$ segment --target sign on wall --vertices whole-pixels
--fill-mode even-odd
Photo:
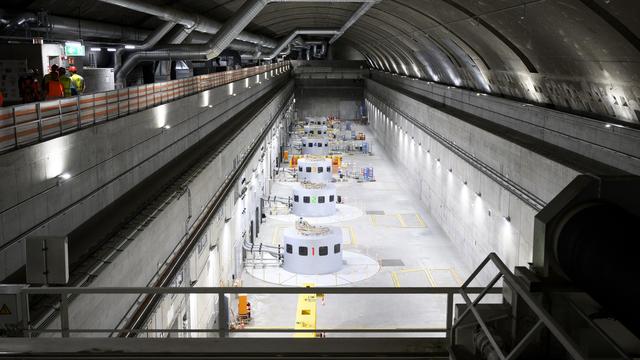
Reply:
[[[80,42],[68,41],[65,44],[64,48],[65,50],[65,54],[67,57],[72,56],[85,56],[85,47]]]

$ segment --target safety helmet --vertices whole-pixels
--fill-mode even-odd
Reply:
[[[77,70],[76,66],[71,66],[68,68],[68,72],[69,71],[73,73],[76,73],[77,71]]]

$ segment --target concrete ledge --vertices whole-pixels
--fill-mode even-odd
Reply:
[[[262,79],[260,84],[253,84],[246,89],[244,80],[233,83],[235,96],[230,95],[228,85],[206,91],[61,137],[37,144],[0,156],[0,179],[5,185],[0,191],[0,278],[4,278],[18,269],[24,264],[23,240],[18,240],[27,233],[64,235],[68,233],[132,188],[138,183],[156,171],[215,129],[275,84],[289,78],[286,72],[278,76]],[[68,172],[72,178],[59,184],[55,177],[62,172]]]
[[[562,112],[490,95],[484,96],[473,91],[450,87],[421,80],[374,71],[371,78],[375,81],[390,86],[411,96],[419,96],[424,102],[426,98],[435,107],[451,109],[473,114],[484,121],[505,127],[580,155],[634,174],[640,174],[640,128],[635,124],[626,124],[623,120],[613,123]]]

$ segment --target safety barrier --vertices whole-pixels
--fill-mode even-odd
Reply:
[[[143,85],[73,97],[14,106],[0,109],[0,152],[4,152],[52,138],[102,122],[131,114],[190,95],[250,77],[274,71],[287,71],[290,67],[289,62],[284,62],[204,75],[183,79]]]
[[[22,311],[22,323],[17,334],[27,337],[49,334],[55,337],[70,337],[87,335],[104,337],[123,336],[162,336],[181,334],[180,337],[207,336],[226,337],[233,333],[291,334],[314,333],[373,334],[410,334],[414,337],[432,338],[437,337],[450,339],[452,330],[455,304],[462,301],[453,298],[461,289],[457,287],[401,287],[262,287],[33,287],[20,290],[18,298],[19,307]],[[320,297],[345,295],[372,296],[368,301],[375,302],[390,296],[396,296],[399,305],[404,296],[424,296],[423,304],[441,307],[436,313],[442,315],[442,321],[427,326],[417,327],[405,326],[356,328],[350,327],[339,327],[311,329],[302,329],[294,327],[262,327],[248,328],[233,326],[230,316],[229,296],[240,294],[270,296],[312,294]],[[86,295],[95,296],[96,301],[102,301],[114,296],[140,295],[151,294],[163,296],[206,294],[216,298],[217,308],[211,315],[216,317],[215,326],[210,328],[158,328],[147,326],[143,328],[79,328],[70,323],[70,301],[72,296]],[[56,306],[59,320],[58,327],[41,328],[30,322],[29,301],[31,296],[50,295],[59,299]],[[466,293],[481,294],[501,294],[502,288],[481,289],[467,286]],[[348,319],[350,314],[360,316],[357,312],[347,306],[342,308],[338,318]],[[403,317],[396,320],[398,325],[407,323],[408,318]],[[284,297],[277,300],[284,301]]]

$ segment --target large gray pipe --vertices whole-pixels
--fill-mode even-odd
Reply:
[[[174,21],[187,27],[204,33],[215,34],[221,29],[223,25],[216,21],[208,18],[203,18],[198,15],[171,8],[159,6],[136,0],[98,0],[103,2],[155,16],[166,21]],[[276,46],[275,41],[267,37],[242,31],[238,34],[237,39],[271,48]]]
[[[316,29],[297,29],[292,32],[288,37],[284,38],[274,50],[263,58],[269,60],[274,58],[288,45],[299,35],[333,35],[338,33],[338,30]]]
[[[231,43],[242,31],[262,10],[267,4],[269,0],[247,0],[220,29],[207,44],[208,48],[207,59],[212,59],[216,57],[226,49]]]
[[[346,31],[348,29],[362,16],[372,7],[380,0],[373,0],[373,1],[362,4],[352,15],[336,34],[328,41],[330,45],[343,35]]]
[[[205,45],[177,45],[173,46],[166,46],[162,49],[147,51],[143,51],[137,52],[128,57],[126,62],[124,63],[119,72],[117,81],[123,82],[126,77],[140,62],[147,61],[176,60],[206,60],[209,53],[209,48]],[[254,58],[258,48],[256,45],[233,41],[227,48],[241,53],[252,54]]]
[[[148,35],[144,42],[136,47],[135,50],[139,51],[143,51],[151,48],[157,44],[175,25],[176,23],[172,21],[165,23],[159,27],[154,31]],[[130,49],[122,48],[118,49],[115,54],[114,67],[114,71],[116,83],[124,87],[125,82],[120,73],[122,65],[122,56]]]
[[[150,32],[145,30],[108,24],[92,21],[58,16],[52,15],[48,15],[48,29],[45,30],[55,33],[74,34],[80,37],[89,37],[119,39],[126,41],[140,42],[148,36]]]

